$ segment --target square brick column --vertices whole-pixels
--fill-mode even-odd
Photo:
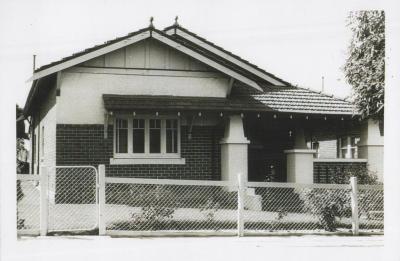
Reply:
[[[290,150],[285,150],[284,152],[287,158],[287,182],[294,183],[310,184],[313,183],[313,169],[314,153],[316,153],[316,150],[311,150],[307,148],[306,143],[305,136],[303,128],[297,127],[295,133],[295,140],[294,149]]]
[[[284,152],[287,157],[287,182],[294,183],[309,184],[313,183],[313,163],[314,159],[313,155],[317,151],[306,149],[294,149],[292,150],[285,150]]]

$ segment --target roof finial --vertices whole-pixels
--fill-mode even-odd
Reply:
[[[154,19],[152,15],[150,18],[150,23],[149,28],[154,28],[153,21]]]
[[[179,26],[178,22],[178,18],[180,17],[176,16],[175,19],[174,26]]]

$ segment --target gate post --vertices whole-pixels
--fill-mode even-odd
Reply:
[[[351,192],[351,200],[352,220],[352,229],[353,235],[357,236],[359,233],[359,226],[358,207],[358,188],[357,179],[356,177],[352,177],[350,178]]]
[[[104,216],[105,210],[105,204],[106,200],[105,195],[105,166],[106,165],[102,164],[98,166],[99,184],[98,183],[99,195],[99,203],[98,210],[99,208],[98,217],[99,231],[99,235],[105,235],[106,233],[105,214]]]
[[[245,187],[244,180],[244,175],[241,173],[239,173],[238,176],[238,211],[237,222],[238,236],[240,237],[244,235],[244,221],[243,217],[244,207]]]
[[[48,231],[48,176],[47,167],[43,165],[40,170],[40,235],[42,236],[46,236]]]

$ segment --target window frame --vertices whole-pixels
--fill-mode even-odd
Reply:
[[[113,154],[115,159],[177,159],[181,158],[181,122],[179,117],[175,116],[155,116],[145,115],[137,116],[117,115],[114,119],[113,124],[114,122],[113,147]],[[116,149],[117,143],[117,137],[116,133],[117,129],[116,121],[119,119],[124,119],[128,120],[128,153],[117,153]],[[133,119],[142,119],[145,121],[144,136],[144,153],[133,153]],[[166,153],[166,120],[177,120],[177,153]],[[160,137],[161,145],[161,153],[150,153],[150,120],[161,120],[161,139]]]

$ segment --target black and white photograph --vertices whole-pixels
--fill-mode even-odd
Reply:
[[[92,0],[78,1],[0,1],[1,139],[0,143],[1,205],[1,258],[8,260],[256,260],[400,260],[400,236],[399,141],[399,89],[400,4],[395,1],[225,1],[164,1]]]

